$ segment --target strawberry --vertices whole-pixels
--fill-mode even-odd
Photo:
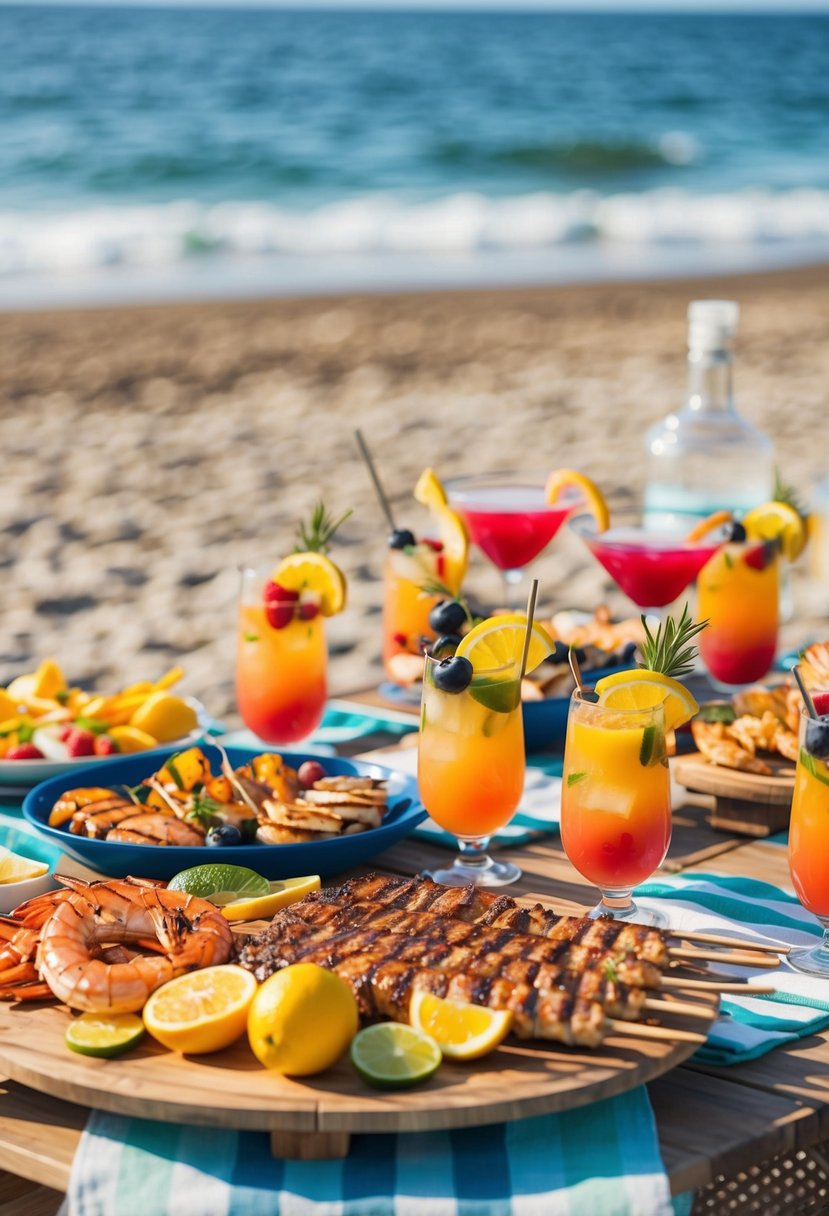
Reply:
[[[27,760],[40,759],[44,758],[43,753],[32,743],[25,743],[10,747],[4,758],[8,760]]]
[[[74,727],[70,725],[65,726],[59,731],[57,736],[60,742],[66,742]]]
[[[441,541],[429,538],[423,538],[422,543],[427,546],[436,553],[441,553],[444,549],[444,545]]]
[[[299,599],[299,592],[284,587],[273,581],[268,581],[265,585],[263,593],[265,604],[265,614],[269,624],[275,629],[282,629],[290,623],[294,616],[295,606]]]
[[[95,735],[90,731],[75,726],[70,732],[65,741],[68,757],[73,758],[90,756],[95,754]]]
[[[398,632],[393,635],[393,641],[399,646],[403,648],[407,648],[408,640],[406,633]]]
[[[298,615],[300,620],[307,621],[313,619],[319,614],[320,610],[319,604],[312,601],[308,601],[300,604],[298,608]]]
[[[94,742],[94,754],[100,756],[112,755],[117,754],[118,750],[116,743],[110,736],[104,734],[95,737]]]

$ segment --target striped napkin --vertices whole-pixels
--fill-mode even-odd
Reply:
[[[267,1134],[165,1124],[92,1112],[75,1154],[64,1212],[68,1216],[267,1216],[566,1216],[666,1216],[691,1210],[688,1196],[672,1205],[668,1181],[659,1153],[653,1116],[646,1090],[642,1086],[621,1096],[572,1111],[486,1127],[440,1132],[354,1136],[349,1156],[343,1161],[294,1162],[272,1157]]]
[[[636,889],[636,903],[665,912],[672,928],[713,932],[744,939],[758,939],[792,945],[813,945],[823,935],[817,920],[800,905],[795,895],[756,879],[696,873],[659,878]],[[777,971],[719,965],[716,972],[775,985],[774,995],[749,997],[726,994],[721,1001],[722,1013],[696,1057],[700,1061],[720,1065],[740,1063],[759,1057],[775,1047],[829,1027],[829,980],[796,973],[783,962]]]
[[[537,761],[527,766],[523,796],[518,808],[511,820],[492,837],[493,846],[515,846],[540,835],[559,831],[560,815],[562,763],[560,759],[538,757]],[[393,753],[366,753],[366,757],[407,776],[417,776],[417,750],[413,746]],[[415,829],[414,835],[427,839],[432,843],[457,851],[457,839],[429,818]]]

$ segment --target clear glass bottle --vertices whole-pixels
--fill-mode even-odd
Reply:
[[[732,393],[733,347],[739,315],[737,302],[720,300],[693,300],[688,309],[688,346],[689,390],[685,405],[646,433],[647,466],[645,500],[645,526],[661,530],[690,529],[696,521],[719,509],[729,509],[739,515],[773,497],[774,453],[770,439],[738,414]]]

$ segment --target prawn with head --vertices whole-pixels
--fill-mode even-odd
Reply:
[[[214,905],[203,899],[131,879],[90,883],[61,878],[65,888],[39,897],[21,906],[1,927],[7,942],[0,951],[0,999],[46,999],[51,995],[77,1010],[116,1013],[140,1010],[152,992],[162,984],[184,972],[227,962],[234,944],[229,923]],[[155,951],[150,956],[129,949],[130,945]]]

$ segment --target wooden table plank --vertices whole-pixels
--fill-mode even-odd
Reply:
[[[34,1091],[10,1081],[1,1081],[0,1086],[0,1168],[58,1191],[65,1191],[68,1185],[73,1157],[88,1115],[87,1109]]]

